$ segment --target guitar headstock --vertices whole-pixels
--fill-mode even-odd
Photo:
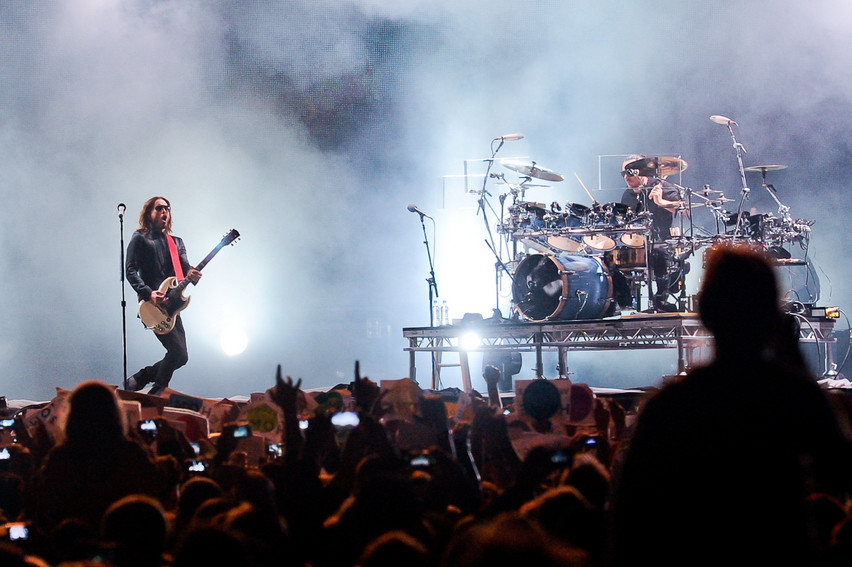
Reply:
[[[238,239],[240,238],[240,233],[235,229],[231,229],[222,239],[221,245],[224,246],[234,243]]]

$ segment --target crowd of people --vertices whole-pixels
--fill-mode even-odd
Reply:
[[[278,372],[267,394],[284,416],[279,450],[254,463],[239,447],[245,423],[229,422],[205,439],[192,439],[164,418],[149,433],[127,422],[115,387],[99,381],[82,382],[69,395],[67,417],[59,433],[25,426],[19,413],[4,409],[0,461],[1,564],[153,566],[239,565],[456,567],[503,564],[599,567],[628,565],[808,565],[829,567],[852,564],[852,449],[845,411],[808,373],[798,353],[797,330],[780,310],[771,265],[755,251],[730,247],[710,256],[701,295],[699,315],[716,340],[713,361],[649,392],[634,412],[607,398],[596,398],[592,420],[580,425],[561,419],[566,410],[552,381],[535,379],[512,406],[502,407],[497,385],[502,376],[494,366],[484,370],[487,393],[472,393],[470,407],[451,413],[442,397],[403,379],[395,393],[362,376],[357,362],[350,390],[353,408],[321,404],[303,424],[305,396],[300,382]],[[343,409],[353,409],[359,419],[341,428],[333,417]]]

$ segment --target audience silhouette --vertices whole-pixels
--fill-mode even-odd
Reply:
[[[779,307],[779,296],[773,268],[763,254],[746,247],[725,247],[711,253],[699,297],[699,315],[716,342],[713,361],[664,387],[643,405],[614,478],[612,560],[614,565],[654,564],[659,565],[813,565],[816,558],[815,521],[807,496],[818,491],[848,501],[852,478],[849,440],[845,438],[824,393],[804,369],[791,325]]]
[[[847,566],[852,558],[852,450],[827,398],[802,360],[795,321],[781,311],[771,264],[753,249],[729,248],[711,253],[700,295],[700,317],[716,342],[712,361],[652,391],[629,415],[615,399],[594,398],[594,422],[572,423],[555,384],[542,378],[528,383],[521,408],[499,398],[500,370],[489,364],[483,371],[488,396],[427,391],[408,378],[380,386],[356,369],[353,382],[322,393],[321,404],[278,367],[267,396],[284,417],[280,432],[262,434],[277,449],[261,458],[238,439],[237,406],[209,437],[199,437],[197,454],[179,422],[156,418],[156,435],[143,438],[112,387],[97,381],[82,382],[67,396],[67,415],[57,433],[0,407],[0,417],[15,416],[17,438],[0,446],[0,538],[0,562],[17,565],[95,564],[119,567],[181,567],[193,565],[332,567],[401,565],[439,567],[515,564],[568,567],[618,567],[628,564]],[[335,414],[351,411],[358,417],[341,427]],[[146,399],[142,394],[121,392],[133,400]]]

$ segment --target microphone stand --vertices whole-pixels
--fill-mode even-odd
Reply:
[[[122,339],[123,361],[123,386],[126,391],[127,388],[127,347],[126,324],[126,308],[127,304],[125,296],[125,255],[123,218],[126,207],[122,203],[118,205],[118,215],[120,227],[120,271],[121,293],[122,325]]]
[[[430,248],[424,220],[424,213],[417,211],[419,215],[424,238],[423,242],[425,246],[430,269],[430,277],[426,280],[429,287],[429,297],[428,295],[430,318],[430,327],[435,327],[435,310],[432,306],[439,297],[435,275],[432,254]],[[432,380],[434,384],[438,362],[436,359],[437,353],[433,352],[431,357],[432,363]]]
[[[417,211],[419,215],[424,238],[423,244],[425,245],[430,269],[430,277],[426,280],[429,286],[429,299],[430,321],[430,326],[435,326],[433,303],[439,296],[435,275],[432,255],[429,244],[427,232],[425,227],[424,214]]]

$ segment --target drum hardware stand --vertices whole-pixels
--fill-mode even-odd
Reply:
[[[705,184],[701,193],[692,191],[692,194],[704,201],[703,205],[707,207],[713,214],[716,225],[716,236],[721,235],[724,231],[725,222],[722,218],[725,212],[722,208],[723,203],[733,201],[724,197],[724,192],[720,191],[712,190],[709,184]],[[720,195],[719,199],[710,199],[710,193],[717,193]],[[698,227],[699,230],[703,231],[706,235],[710,235],[709,231]]]
[[[500,313],[500,296],[499,292],[500,286],[501,269],[510,278],[510,286],[514,281],[513,275],[491,243],[485,238],[485,244],[494,255],[496,260],[495,265],[495,308],[494,310],[495,314]]]
[[[540,332],[535,334],[535,344],[536,342],[535,350],[536,358],[535,377],[541,379],[545,378],[544,374],[543,367],[542,344],[544,340],[544,334]]]
[[[646,260],[647,268],[645,271],[644,278],[646,286],[647,296],[647,309],[652,312],[655,310],[654,301],[653,275],[651,265],[653,257],[653,242],[654,237],[653,220],[653,214],[648,212],[647,203],[647,192],[643,190],[640,192],[643,202],[643,212],[647,213],[647,221],[650,228],[645,242],[646,254]],[[637,308],[642,306],[637,298]]]
[[[686,212],[689,222],[688,238],[691,239],[694,237],[693,206],[692,196],[697,194],[690,188],[681,186],[675,183],[671,182],[678,191],[681,203],[686,203],[686,207],[678,210],[682,212]],[[683,235],[687,233],[684,230],[684,222],[683,215],[680,216],[680,234]],[[694,206],[697,207],[702,205],[700,204]],[[702,195],[696,195],[700,197]]]
[[[744,227],[743,218],[743,212],[745,201],[747,200],[750,190],[747,185],[745,173],[745,169],[743,164],[742,155],[747,152],[742,144],[738,142],[731,124],[737,124],[732,120],[718,116],[710,117],[714,122],[726,125],[731,136],[737,159],[742,186],[742,192],[737,215],[737,223],[734,234],[735,240],[741,236],[741,231]],[[724,121],[719,121],[716,119],[723,119]]]
[[[492,196],[486,189],[489,178],[502,179],[505,183],[505,177],[504,173],[494,174],[490,173],[497,154],[507,140],[516,140],[524,137],[518,134],[503,136],[491,140],[491,147],[492,151],[490,159],[486,160],[488,163],[479,195],[477,215],[481,209],[483,215],[483,219],[488,237],[485,241],[486,245],[496,258],[495,269],[495,309],[499,313],[501,267],[512,280],[512,275],[501,259],[502,254],[497,251],[494,245],[494,238],[485,207],[486,202],[496,217],[496,212],[484,195]],[[506,194],[499,195],[500,209],[499,219],[502,225],[505,212],[504,205]],[[516,198],[516,191],[510,186],[513,194]],[[494,142],[499,140],[499,144],[494,148]],[[503,241],[501,238],[501,251]]]
[[[560,347],[557,349],[558,361],[556,367],[558,379],[566,379],[570,381],[570,376],[575,373],[568,369],[567,360],[567,349]]]

